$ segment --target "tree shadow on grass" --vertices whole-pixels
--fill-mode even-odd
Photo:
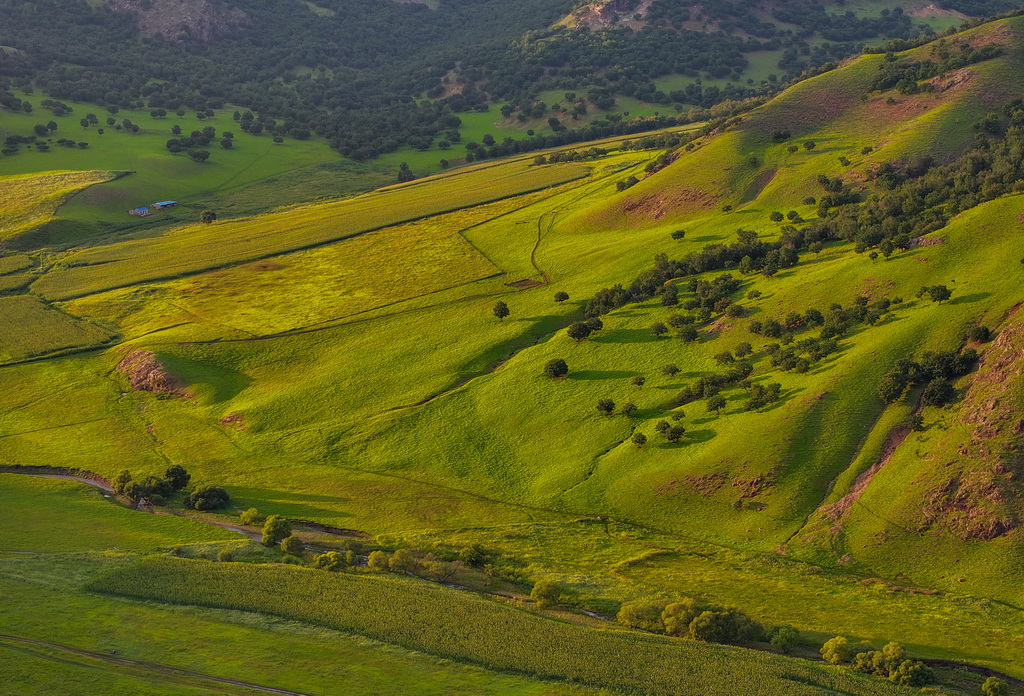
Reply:
[[[576,380],[593,380],[620,379],[633,377],[640,374],[634,371],[610,370],[581,370],[570,372],[565,379]]]
[[[279,513],[293,519],[326,518],[344,518],[353,517],[353,514],[337,509],[342,506],[351,504],[351,499],[346,497],[277,491],[259,488],[249,488],[230,486],[229,491],[234,498],[254,502],[261,511],[267,514]],[[335,508],[322,507],[314,503],[325,503],[339,506]]]
[[[647,343],[656,341],[661,339],[654,336],[649,329],[618,329],[597,336],[589,340],[599,343],[615,344],[632,343]]]
[[[992,292],[980,292],[961,296],[953,299],[948,303],[952,305],[958,305],[974,303],[985,299],[991,296]]]

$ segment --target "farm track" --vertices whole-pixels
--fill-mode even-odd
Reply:
[[[307,693],[216,676],[179,667],[107,654],[93,652],[65,645],[5,634],[0,634],[0,647],[17,650],[22,646],[33,646],[98,661],[107,665],[139,669],[162,676],[173,682],[194,682],[190,685],[208,689],[216,693],[224,693],[222,688],[213,684],[232,686],[262,693],[279,694],[285,696],[312,696]],[[53,660],[58,658],[22,649],[37,657]],[[81,662],[69,661],[71,665],[84,666]]]

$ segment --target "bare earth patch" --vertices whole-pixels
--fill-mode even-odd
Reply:
[[[159,394],[167,394],[179,396],[186,396],[185,385],[176,377],[169,372],[153,353],[143,350],[135,350],[127,355],[117,366],[117,371],[126,376],[135,391],[146,391]]]

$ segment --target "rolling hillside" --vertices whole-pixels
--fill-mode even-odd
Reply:
[[[424,693],[482,693],[636,693],[912,693],[918,676],[812,663],[824,641],[838,635],[879,648],[895,640],[936,671],[931,693],[974,694],[993,669],[1019,694],[1023,678],[1021,429],[1024,392],[1020,366],[1024,196],[1024,17],[1009,17],[906,50],[865,54],[786,90],[757,108],[736,109],[706,123],[488,161],[348,199],[238,215],[232,219],[83,237],[78,247],[29,236],[0,258],[0,279],[19,276],[0,301],[18,310],[0,312],[0,463],[14,471],[83,476],[106,493],[123,469],[140,479],[179,464],[192,474],[190,486],[223,485],[231,503],[219,512],[189,510],[176,492],[152,517],[69,483],[0,473],[0,491],[27,520],[0,548],[6,634],[42,642],[5,669],[20,680],[53,650],[126,651],[135,664],[121,690],[152,688],[183,660],[164,632],[194,616],[203,650],[190,675],[174,674],[182,693],[227,678],[304,693],[347,693],[328,659],[308,671],[219,664],[204,637],[224,629],[295,659],[321,638],[378,679],[390,669]],[[663,635],[686,597],[710,613],[734,606],[768,630],[716,643]],[[72,187],[103,195],[102,172],[71,181],[62,173],[13,180],[35,192],[15,217],[48,220]],[[70,608],[49,619],[31,611],[34,596],[57,608],[64,597],[90,615],[146,615],[143,638],[107,622],[96,638]],[[295,521],[296,553],[258,544],[260,532],[238,517],[249,508]],[[325,572],[329,551],[352,552],[341,575]],[[63,648],[45,638],[63,626]],[[773,640],[787,626],[799,637]]]

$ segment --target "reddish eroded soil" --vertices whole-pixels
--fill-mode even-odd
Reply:
[[[623,211],[628,218],[648,220],[658,220],[670,213],[695,211],[712,209],[719,196],[701,190],[689,188],[678,188],[626,201],[623,205]]]
[[[186,396],[185,385],[176,377],[169,372],[153,353],[143,350],[135,350],[127,355],[117,366],[116,370],[127,377],[134,391],[146,391],[159,394],[166,394],[178,396]]]

